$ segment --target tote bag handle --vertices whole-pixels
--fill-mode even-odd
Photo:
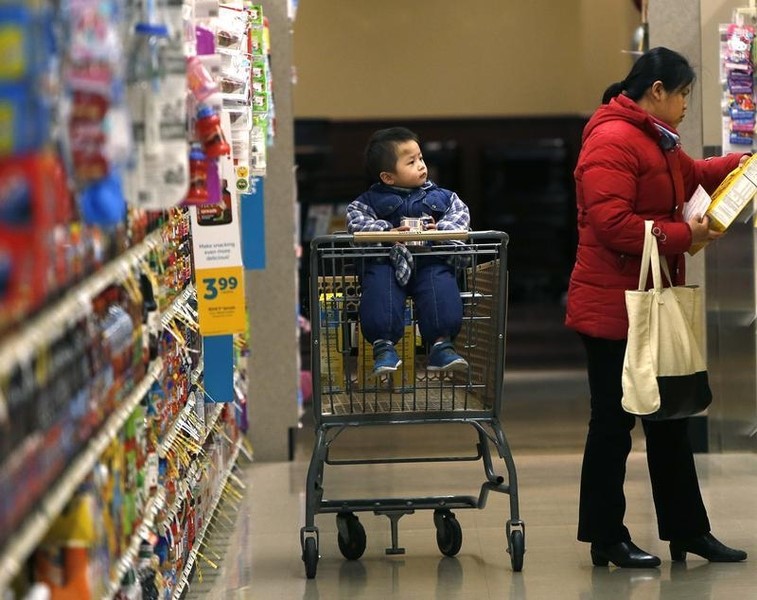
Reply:
[[[669,284],[673,285],[668,266],[667,261],[660,257],[656,237],[652,234],[653,220],[645,220],[644,244],[641,261],[641,266],[638,287],[638,291],[646,291],[646,284],[651,263],[653,287],[656,291],[661,291],[663,287],[662,276],[664,274]]]

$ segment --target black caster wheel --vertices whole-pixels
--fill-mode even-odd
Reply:
[[[511,564],[514,572],[520,572],[523,567],[525,548],[523,531],[519,530],[513,530],[510,534],[509,546],[508,551],[511,556]]]
[[[362,557],[366,548],[366,535],[365,530],[358,518],[354,513],[341,513],[336,516],[338,535],[338,545],[341,552],[344,557],[349,560],[356,560]]]
[[[434,515],[434,521],[436,528],[436,534],[437,544],[442,554],[451,557],[455,556],[460,551],[462,544],[462,528],[452,512],[448,510],[435,510]]]
[[[317,565],[319,559],[316,539],[312,537],[309,537],[304,539],[304,545],[302,558],[305,564],[306,575],[308,579],[312,579],[316,577]]]

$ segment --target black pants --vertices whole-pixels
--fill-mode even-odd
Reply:
[[[631,431],[635,425],[636,417],[625,412],[621,406],[622,392],[622,367],[626,342],[582,336],[587,355],[588,376],[591,398],[591,414],[582,467],[579,514],[578,539],[585,542],[613,543],[631,540],[630,534],[623,522],[626,504],[623,488],[626,470],[626,461],[631,449]],[[690,538],[709,532],[710,526],[700,491],[687,429],[688,419],[661,421],[642,420],[647,444],[647,459],[660,539],[665,540]]]

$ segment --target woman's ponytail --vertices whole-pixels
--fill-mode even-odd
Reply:
[[[610,102],[610,100],[616,97],[622,93],[624,89],[624,82],[617,82],[610,85],[605,91],[602,98],[602,104],[606,104]]]

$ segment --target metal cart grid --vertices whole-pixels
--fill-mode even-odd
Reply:
[[[446,260],[455,266],[464,309],[462,330],[455,341],[456,349],[470,362],[467,372],[428,372],[427,357],[418,332],[416,310],[410,298],[405,309],[405,334],[397,346],[403,364],[395,373],[372,377],[373,358],[368,343],[362,339],[358,316],[361,265],[367,260],[387,260],[391,245],[397,241],[408,242],[427,239],[427,234],[340,234],[320,237],[312,241],[310,298],[312,320],[313,404],[316,438],[307,479],[305,526],[301,530],[302,555],[308,578],[314,577],[317,570],[319,538],[314,516],[319,513],[337,513],[339,551],[348,559],[359,559],[366,547],[365,531],[354,512],[369,511],[390,517],[392,545],[386,552],[394,555],[405,551],[397,543],[399,518],[418,509],[433,509],[439,549],[451,557],[459,551],[463,534],[451,508],[484,508],[490,490],[510,495],[510,517],[505,526],[513,570],[520,571],[525,550],[524,525],[519,517],[516,470],[500,421],[502,407],[507,303],[507,235],[500,232],[435,232],[434,245],[410,246],[418,260]],[[478,496],[436,496],[421,498],[354,499],[323,500],[324,465],[458,461],[482,461],[486,478]],[[347,427],[374,425],[417,425],[444,422],[465,423],[477,429],[479,441],[474,454],[466,456],[342,459],[330,459],[329,450],[340,433]],[[491,445],[505,462],[508,474],[507,480],[494,472]]]

